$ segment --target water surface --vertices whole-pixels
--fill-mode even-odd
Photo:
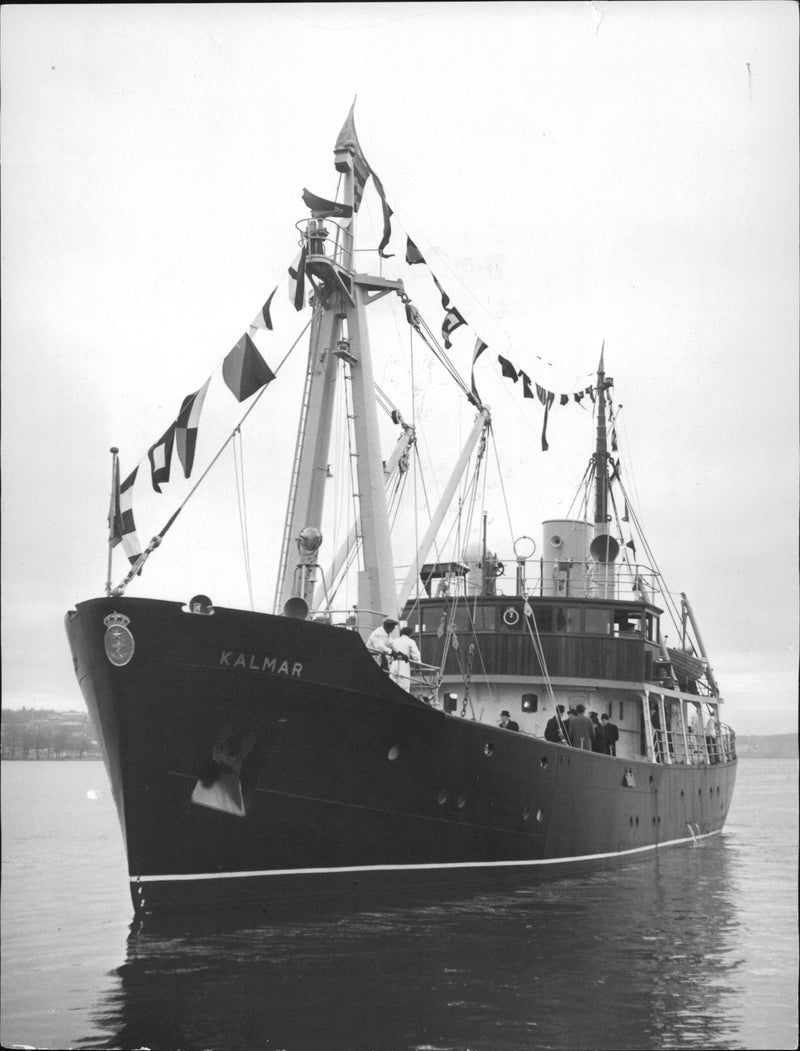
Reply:
[[[2,1043],[38,1046],[255,1049],[314,1051],[581,1048],[791,1048],[797,1044],[797,766],[793,760],[743,760],[726,832],[695,847],[673,849],[610,873],[549,881],[515,890],[418,903],[374,904],[334,913],[308,909],[278,918],[255,915],[146,921],[132,927],[121,836],[101,763],[3,763]]]

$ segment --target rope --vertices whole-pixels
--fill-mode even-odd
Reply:
[[[160,544],[178,516],[202,483],[250,414],[255,408],[270,384],[266,384],[258,393],[237,424],[179,506],[128,572],[123,580],[111,593],[115,596],[121,596],[133,577],[140,573],[149,556]],[[310,318],[273,372],[276,377],[283,366],[310,326]]]
[[[547,668],[544,653],[533,610],[526,600],[524,609],[526,626],[534,648],[535,655],[539,663],[547,692],[553,708],[557,712],[556,700]]]
[[[412,487],[414,512],[414,537],[415,549],[414,556],[416,572],[415,576],[417,600],[419,600],[420,581],[419,544],[418,501],[417,476],[417,469],[418,457],[415,456]],[[416,434],[417,417],[414,350],[413,329],[410,325],[409,330],[409,347],[411,378],[412,406],[412,426]]]
[[[492,438],[492,443],[498,472],[498,476],[504,505],[508,522],[510,540],[513,547],[514,537],[514,532],[511,517],[509,503],[506,494],[503,476],[503,472],[500,465],[499,455],[492,425],[489,423],[489,432]]]
[[[414,305],[406,294],[398,292],[406,309],[406,315],[410,327],[416,331],[467,398],[469,402],[474,404],[475,400],[470,389],[460,375],[420,312]]]
[[[234,470],[236,480],[237,496],[237,502],[242,540],[245,571],[247,585],[251,608],[254,609],[254,602],[252,582],[252,571],[250,555],[246,505],[242,436],[241,431],[237,429],[238,443],[235,437],[233,442]]]

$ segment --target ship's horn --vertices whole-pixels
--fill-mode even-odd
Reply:
[[[589,552],[592,557],[598,561],[604,563],[614,562],[618,556],[620,550],[619,543],[611,536],[607,534],[602,534],[595,537],[590,545]]]

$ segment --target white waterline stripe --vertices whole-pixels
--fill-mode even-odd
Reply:
[[[446,869],[543,866],[627,856],[678,844],[695,842],[720,833],[720,829],[711,832],[622,851],[551,859],[478,862],[432,863],[401,865],[348,866],[336,867],[185,874],[161,875],[141,875],[128,877],[131,883],[251,878],[292,875],[303,875],[395,871],[412,871]]]

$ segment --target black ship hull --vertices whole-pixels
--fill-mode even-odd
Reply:
[[[323,624],[226,609],[205,616],[188,613],[179,603],[111,597],[82,603],[66,619],[77,677],[100,738],[126,845],[132,897],[137,912],[251,904],[267,909],[285,900],[343,896],[390,887],[392,892],[524,880],[644,857],[657,848],[693,842],[722,830],[735,781],[735,761],[703,766],[663,765],[594,754],[444,713],[410,696],[382,673],[355,633]],[[125,640],[115,648],[114,633],[123,619]]]

